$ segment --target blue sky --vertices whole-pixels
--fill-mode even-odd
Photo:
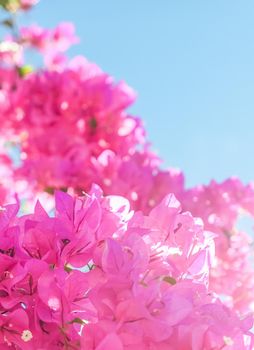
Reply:
[[[123,79],[138,92],[138,99],[131,112],[142,117],[154,146],[164,160],[165,166],[175,166],[184,170],[188,184],[207,183],[213,178],[221,180],[232,175],[237,175],[245,181],[254,179],[253,153],[254,149],[254,22],[254,1],[224,0],[203,1],[181,0],[89,0],[42,0],[35,10],[25,18],[26,22],[37,22],[42,25],[53,27],[60,21],[74,21],[81,40],[80,44],[71,50],[71,55],[82,54],[96,62],[106,71],[118,79]]]

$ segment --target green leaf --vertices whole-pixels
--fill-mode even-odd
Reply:
[[[89,125],[91,129],[96,129],[97,127],[97,121],[95,117],[91,117],[89,121]]]
[[[73,269],[70,265],[65,265],[64,268],[65,271],[69,273],[74,270]]]
[[[50,194],[54,194],[55,189],[52,187],[47,187],[43,189],[45,190],[44,191]]]
[[[20,7],[20,1],[18,0],[0,0],[0,6],[1,6],[6,10],[13,13],[14,12],[16,12]]]
[[[164,281],[172,285],[175,285],[176,284],[176,280],[172,277],[170,276],[166,276],[163,278],[163,282]]]
[[[11,29],[14,27],[14,23],[12,19],[10,18],[8,19],[6,19],[0,22],[1,24],[8,28],[12,28]]]
[[[70,324],[77,323],[83,325],[87,324],[87,321],[83,320],[79,318],[74,318],[73,320],[69,322]]]
[[[3,8],[7,8],[6,7],[10,1],[11,0],[0,0],[0,6],[2,6]]]
[[[59,190],[66,193],[68,191],[68,187],[60,187]]]
[[[32,71],[33,73],[33,67],[30,65],[25,65],[21,67],[18,67],[18,72],[20,76],[20,77],[24,77],[31,73]],[[50,189],[51,192],[52,188],[51,189],[50,187],[44,190],[49,193],[52,193],[48,191],[50,190],[48,189]]]

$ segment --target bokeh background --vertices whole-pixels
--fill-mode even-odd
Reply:
[[[83,54],[89,59],[97,63],[117,79],[123,79],[138,92],[138,99],[131,112],[143,118],[154,148],[164,160],[164,166],[180,167],[185,173],[188,185],[208,183],[210,179],[222,180],[232,175],[238,175],[244,182],[254,179],[253,153],[254,149],[254,19],[254,1],[225,0],[201,1],[191,0],[130,0],[126,1],[112,0],[41,0],[38,6],[23,18],[23,22],[28,23],[36,22],[44,26],[53,27],[60,21],[71,21],[75,23],[81,42],[70,51],[70,55]]]

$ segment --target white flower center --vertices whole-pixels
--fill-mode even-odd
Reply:
[[[233,339],[231,337],[225,336],[223,338],[225,345],[232,346],[234,343]]]
[[[33,337],[32,332],[29,330],[25,330],[22,332],[21,339],[25,342],[26,342],[30,341]]]

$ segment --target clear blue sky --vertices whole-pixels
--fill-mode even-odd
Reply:
[[[123,79],[138,92],[138,99],[131,111],[143,118],[154,147],[165,161],[165,166],[173,165],[184,170],[189,185],[207,182],[212,178],[222,180],[231,175],[239,175],[245,182],[254,179],[253,153],[254,147],[254,1],[224,0],[201,1],[184,0],[88,0],[42,0],[36,9],[26,17],[26,21],[35,21],[43,25],[52,27],[60,21],[73,21],[76,25],[77,31],[82,43],[71,50],[71,54],[82,54],[96,62],[106,71],[118,79]]]

